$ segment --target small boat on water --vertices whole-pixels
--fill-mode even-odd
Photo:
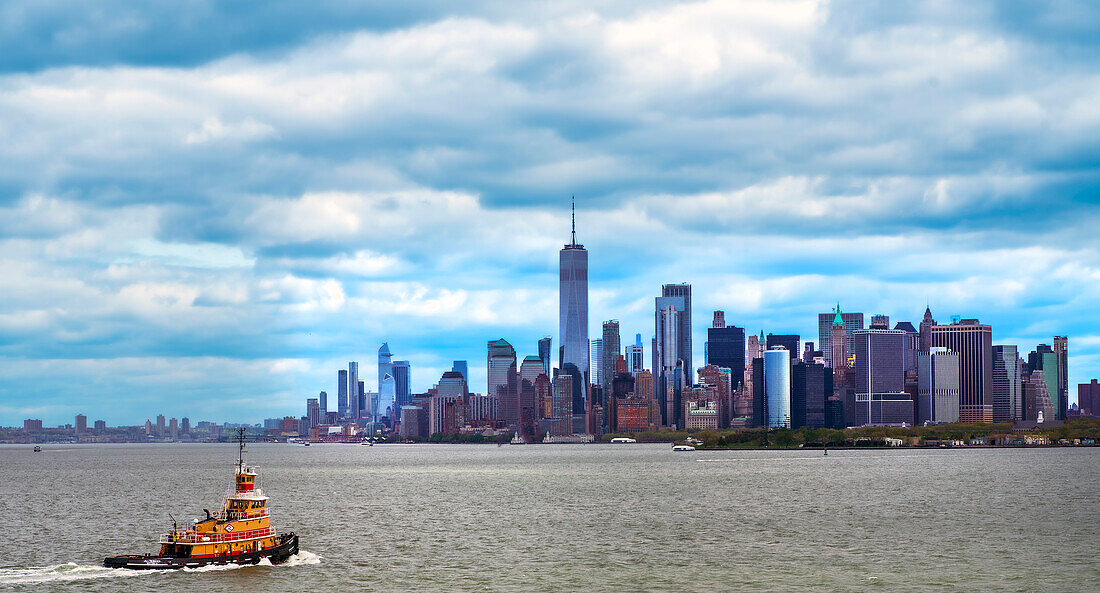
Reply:
[[[624,444],[637,443],[637,440],[632,438],[626,437],[616,437],[611,440],[611,444]]]
[[[298,537],[295,533],[278,534],[269,522],[268,498],[260,487],[256,468],[243,464],[244,440],[244,429],[240,429],[238,436],[240,451],[234,486],[230,488],[221,510],[215,513],[206,510],[206,518],[196,521],[189,530],[177,530],[174,520],[172,530],[161,537],[159,554],[153,555],[125,555],[104,558],[103,566],[110,568],[141,569],[171,569],[194,568],[215,564],[255,564],[266,558],[273,564],[280,564],[299,552]]]
[[[515,445],[520,445],[527,444],[526,440],[521,436],[519,432],[516,432],[512,439],[511,438],[510,444]]]
[[[42,450],[41,446],[36,446],[33,448],[33,452],[36,453],[42,452]]]
[[[690,445],[674,445],[672,449],[674,451],[692,451],[696,450],[694,446]]]

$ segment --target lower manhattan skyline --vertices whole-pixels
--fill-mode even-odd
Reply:
[[[1077,386],[1100,376],[1100,250],[1094,237],[1100,218],[1100,121],[1095,9],[1063,5],[1016,7],[984,1],[967,10],[819,2],[695,2],[682,4],[608,3],[587,10],[565,4],[512,10],[494,5],[395,8],[384,16],[327,7],[310,14],[279,14],[311,23],[304,32],[269,26],[274,16],[223,12],[215,7],[193,16],[220,42],[204,43],[193,30],[168,26],[179,17],[170,6],[134,12],[135,27],[88,27],[79,9],[62,18],[28,6],[0,46],[0,425],[16,427],[31,417],[49,426],[71,423],[77,413],[115,425],[140,425],[159,414],[198,421],[250,423],[305,412],[304,402],[324,390],[335,410],[337,370],[357,360],[366,390],[377,391],[377,348],[387,342],[396,360],[409,361],[411,392],[426,392],[460,359],[468,362],[471,391],[486,391],[485,343],[504,338],[522,360],[550,335],[552,366],[559,361],[559,250],[573,242],[587,249],[587,338],[601,338],[603,321],[618,319],[622,349],[641,333],[643,366],[650,369],[655,300],[665,285],[691,285],[691,372],[701,367],[713,310],[749,335],[796,335],[818,343],[819,315],[841,308],[917,326],[927,306],[942,325],[956,316],[992,326],[992,345],[1015,345],[1020,356],[1067,335],[1069,403],[1077,401]],[[34,33],[51,28],[62,44],[45,47]],[[576,199],[576,240],[571,239],[571,196]]]

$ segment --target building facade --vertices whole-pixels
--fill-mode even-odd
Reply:
[[[992,382],[993,374],[992,328],[973,319],[966,319],[950,325],[934,325],[930,327],[932,347],[942,347],[959,354],[960,398],[960,422],[993,422]]]

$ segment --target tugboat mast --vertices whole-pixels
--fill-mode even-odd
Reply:
[[[245,446],[245,428],[242,427],[237,430],[236,438],[239,442],[239,455],[238,468],[243,468],[243,453]]]

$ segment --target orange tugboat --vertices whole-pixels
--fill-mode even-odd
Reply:
[[[213,514],[206,510],[206,518],[195,522],[191,529],[180,531],[173,525],[173,530],[161,537],[159,555],[127,555],[104,558],[104,566],[111,568],[144,569],[170,569],[193,568],[214,564],[256,564],[266,557],[273,564],[281,563],[298,552],[298,537],[295,533],[279,534],[269,525],[268,499],[259,487],[256,469],[243,464],[244,440],[244,429],[239,429],[238,436],[240,450],[234,485],[227,495],[221,511]]]

